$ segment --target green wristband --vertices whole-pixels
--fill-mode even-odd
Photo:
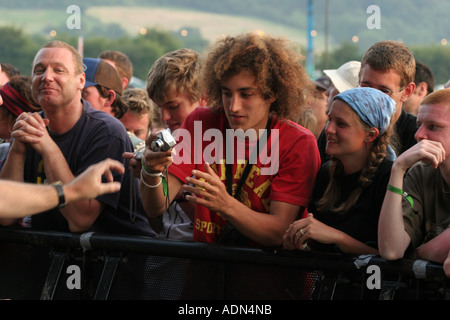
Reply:
[[[413,213],[414,203],[414,201],[412,197],[406,192],[401,189],[388,184],[387,189],[388,190],[394,193],[398,194],[402,196],[410,203],[411,207],[411,214]]]
[[[142,167],[146,173],[150,173],[148,169],[146,168],[145,164],[144,157],[141,158],[141,163]]]
[[[163,177],[163,173],[161,172],[151,172],[146,168],[144,159],[142,156],[141,163],[142,167],[144,171],[147,175],[155,177],[159,177],[159,176]]]

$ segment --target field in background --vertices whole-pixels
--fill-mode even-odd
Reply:
[[[283,36],[306,47],[306,31],[285,27],[281,25],[254,18],[247,18],[218,14],[176,9],[141,7],[100,6],[102,7],[91,7],[81,13],[81,28],[93,27],[99,21],[106,24],[116,23],[129,34],[134,36],[140,32],[142,28],[148,28],[155,27],[163,30],[176,31],[186,27],[198,28],[203,38],[209,41],[213,41],[224,35],[243,33],[251,31],[257,31],[276,36]],[[20,27],[27,33],[34,34],[39,33],[44,34],[44,30],[50,30],[55,28],[62,29],[70,15],[63,10],[32,10],[24,9],[20,10],[2,9],[2,18],[0,22],[0,26],[13,25]],[[68,34],[73,30],[67,29]]]
[[[65,11],[61,10],[46,10],[24,9],[9,9],[1,8],[1,15],[0,26],[6,26],[13,25],[22,28],[26,33],[34,34],[42,30],[47,27],[58,26],[65,24],[67,19],[69,15]]]
[[[224,35],[235,34],[251,31],[261,31],[268,34],[287,37],[292,40],[303,45],[307,44],[305,31],[284,27],[280,25],[258,19],[238,17],[218,14],[192,11],[161,8],[137,7],[92,7],[87,9],[86,15],[96,17],[105,23],[115,23],[120,24],[122,28],[132,34],[140,32],[141,28],[152,27],[156,27],[167,30],[176,31],[184,27],[195,27],[199,29],[203,37],[209,41],[213,41]]]

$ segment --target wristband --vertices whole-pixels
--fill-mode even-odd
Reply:
[[[145,174],[149,176],[156,177],[163,176],[162,172],[151,172],[146,168],[144,159],[142,156],[141,161],[142,167],[144,171]],[[142,171],[141,172],[142,174]]]
[[[65,206],[66,204],[63,188],[63,185],[61,181],[57,181],[57,182],[52,183],[52,186],[57,190],[59,202],[57,208],[61,208]]]
[[[403,197],[410,203],[411,207],[411,213],[413,212],[414,202],[413,198],[406,192],[401,189],[388,184],[387,189],[388,190],[392,192],[400,195]]]
[[[162,173],[159,174],[155,177],[161,176],[161,178],[159,182],[158,184],[157,182],[157,184],[153,186],[148,184],[144,181],[142,173],[144,172],[144,169],[142,169],[141,172],[141,178],[140,180],[146,187],[151,188],[155,188],[157,187],[162,183],[163,179]]]

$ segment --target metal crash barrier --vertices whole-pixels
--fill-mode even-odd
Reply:
[[[39,231],[22,228],[0,228],[0,299],[63,300],[69,299],[84,300],[125,300],[130,299],[151,300],[219,300],[238,299],[257,300],[347,300],[351,299],[384,300],[422,299],[427,300],[450,300],[449,279],[444,276],[442,265],[420,260],[402,260],[389,262],[377,256],[346,256],[339,254],[312,253],[308,252],[230,247],[212,244],[163,240],[141,237],[133,237],[88,233],[79,234]]]

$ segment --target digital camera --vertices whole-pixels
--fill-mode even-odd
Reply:
[[[165,152],[172,148],[176,145],[176,142],[171,133],[170,129],[165,129],[160,132],[157,135],[154,141],[153,140],[150,147],[152,151],[157,152]]]

